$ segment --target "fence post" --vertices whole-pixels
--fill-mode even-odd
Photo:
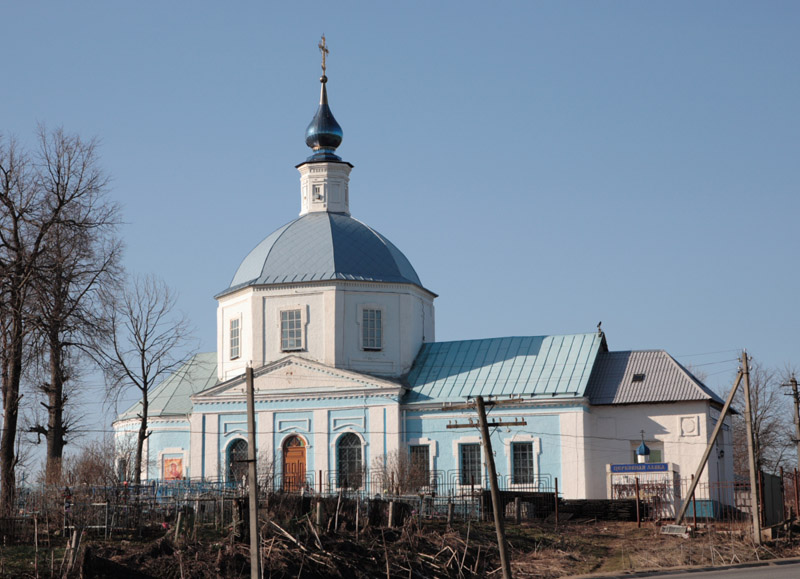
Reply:
[[[782,466],[780,466],[779,469],[780,483],[781,495],[782,517],[784,521],[787,520],[787,511],[786,507],[787,505],[785,489],[784,478],[784,470]]]
[[[355,532],[356,542],[360,541],[359,540],[359,530],[360,516],[359,518],[360,510],[360,499],[357,495],[355,499],[356,504],[355,525]]]
[[[515,520],[515,524],[520,525],[521,523],[521,500],[519,496],[514,498]]]
[[[323,523],[323,504],[321,499],[318,499],[316,506],[316,524],[319,529],[322,529]]]
[[[557,528],[559,521],[559,517],[558,500],[559,496],[558,483],[558,478],[555,478],[555,499],[554,503],[555,509],[555,524]]]
[[[175,530],[174,542],[177,543],[179,536],[179,532],[182,521],[182,519],[183,513],[179,511],[177,517],[176,521]]]
[[[760,517],[760,522],[762,529],[766,524],[766,510],[764,500],[764,480],[763,473],[760,469],[758,472],[758,487],[757,491],[759,500],[758,499],[757,505],[760,505],[759,513]]]
[[[641,529],[640,499],[640,491],[639,478],[635,476],[635,489],[636,511],[637,527]]]
[[[389,528],[393,528],[394,526],[394,518],[395,512],[394,514],[395,509],[394,507],[395,503],[393,499],[389,502],[388,524]]]
[[[452,499],[450,499],[449,501],[448,499],[447,516],[447,524],[448,526],[452,526],[453,521],[454,507]]]
[[[794,484],[795,506],[795,511],[800,517],[800,485],[798,479],[798,471],[795,467],[794,472]]]
[[[697,525],[696,506],[695,489],[695,485],[692,485],[692,496],[691,496],[693,511],[693,526],[696,530]],[[692,481],[694,481],[694,473],[691,476]]]
[[[104,538],[107,540],[109,536],[109,505],[108,501],[106,501],[105,506],[105,531]]]

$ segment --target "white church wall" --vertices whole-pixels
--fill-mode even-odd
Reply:
[[[715,412],[706,401],[656,404],[593,406],[591,410],[591,418],[587,419],[587,451],[586,456],[587,498],[606,498],[605,478],[606,464],[625,464],[634,462],[634,451],[641,441],[643,430],[645,443],[653,450],[661,451],[660,461],[677,464],[681,478],[689,478],[695,471],[706,448],[708,438],[711,434],[709,412]],[[724,450],[722,457],[713,452],[701,477],[700,483],[716,482],[718,473],[732,473],[732,448],[728,450],[729,444],[725,441],[720,448]],[[725,467],[730,463],[730,471]]]
[[[230,296],[224,297],[219,301],[217,313],[217,341],[218,379],[225,380],[243,374],[248,362],[253,359],[253,320],[258,319],[253,314],[253,291],[248,288]],[[239,321],[239,354],[232,358],[231,347],[231,323],[234,319]]]
[[[379,375],[399,376],[408,372],[421,345],[424,333],[423,322],[423,300],[411,290],[401,286],[382,285],[377,284],[369,286],[369,291],[343,289],[337,294],[342,324],[339,338],[342,344],[341,357],[337,361],[338,366]],[[383,344],[381,349],[375,352],[364,348],[362,322],[364,309],[376,309],[381,312]]]
[[[324,363],[326,347],[326,341],[331,338],[326,332],[326,320],[324,304],[324,293],[331,290],[305,287],[298,287],[290,293],[273,294],[264,300],[264,326],[263,330],[264,342],[264,365],[290,354],[309,358]],[[293,350],[283,350],[281,342],[281,312],[299,309],[301,317],[302,343],[299,349]]]
[[[581,411],[562,412],[559,416],[559,423],[561,443],[561,477],[559,490],[565,498],[585,498],[587,494],[587,480],[584,457],[586,453],[585,426],[585,412]]]
[[[309,358],[331,366],[366,372],[377,375],[399,376],[408,372],[423,342],[434,341],[435,324],[432,297],[419,289],[401,284],[372,284],[339,282],[334,284],[284,286],[279,288],[246,288],[234,294],[220,298],[218,309],[218,378],[223,381],[243,374],[248,361],[256,368],[291,354]],[[281,342],[281,310],[299,309],[302,317],[302,347],[297,350],[283,350]],[[383,343],[380,350],[365,349],[362,340],[362,314],[364,307],[381,310]],[[240,355],[232,360],[230,333],[232,320],[238,320],[240,331]]]

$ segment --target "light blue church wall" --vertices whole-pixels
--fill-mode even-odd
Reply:
[[[163,479],[164,475],[162,467],[164,458],[179,458],[183,459],[184,474],[187,478],[191,476],[189,460],[190,431],[188,421],[181,424],[171,424],[166,427],[157,423],[151,425],[151,433],[148,439],[148,449],[149,461],[147,467],[147,479]]]
[[[522,417],[528,424],[524,426],[497,427],[489,428],[497,473],[506,482],[510,482],[513,469],[510,444],[514,442],[531,442],[535,451],[535,472],[545,486],[552,486],[554,479],[561,477],[562,469],[561,417],[564,412],[580,412],[581,408],[566,408],[558,412],[528,408],[518,410],[513,414],[498,410],[490,412],[489,420],[513,421]],[[462,469],[459,445],[480,442],[480,433],[475,414],[471,416],[475,426],[471,428],[447,429],[448,423],[469,424],[469,417],[460,412],[452,412],[407,410],[403,419],[405,445],[433,443],[430,451],[433,455],[432,468],[441,474],[443,482],[450,484],[458,482],[458,473]],[[486,476],[484,457],[481,453],[482,476]]]

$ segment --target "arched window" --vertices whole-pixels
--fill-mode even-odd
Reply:
[[[227,480],[230,482],[241,482],[246,475],[247,471],[247,463],[248,447],[247,442],[243,439],[237,439],[228,446],[228,453]]]
[[[339,487],[356,489],[361,487],[362,481],[362,446],[359,437],[353,433],[346,433],[339,440],[337,446],[337,460],[338,482]]]

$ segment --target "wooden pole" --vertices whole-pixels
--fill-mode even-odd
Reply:
[[[795,426],[795,440],[798,456],[797,458],[798,462],[798,466],[800,469],[800,397],[798,397],[798,382],[793,373],[790,380],[790,384],[792,391],[794,406],[794,414],[793,419]]]
[[[482,396],[476,396],[476,403],[481,432],[484,445],[484,451],[488,472],[490,485],[494,518],[497,536],[499,554],[503,573],[503,579],[511,579],[512,575],[507,549],[502,508],[500,502],[500,494],[498,486],[494,459],[486,416],[484,400]]]
[[[705,467],[718,435],[721,430],[728,411],[733,401],[736,392],[743,377],[743,372],[740,370],[736,378],[735,382],[721,411],[720,416],[709,440],[705,451],[691,483],[690,488],[675,520],[675,525],[680,525],[685,515],[690,502],[690,498],[694,495],[695,489],[700,480],[700,477]]]
[[[800,517],[800,481],[798,481],[798,469],[794,469],[794,477],[793,481],[795,502],[795,511]]]
[[[260,567],[258,527],[258,500],[256,458],[256,442],[254,396],[253,369],[249,364],[246,370],[247,404],[248,442],[249,513],[251,579],[260,579]]]
[[[637,527],[641,529],[641,524],[640,501],[640,491],[639,478],[635,476],[635,489],[636,511]]]
[[[751,409],[751,399],[748,358],[746,351],[742,352],[742,372],[744,379],[745,413],[749,467],[749,473],[751,492],[751,509],[754,541],[758,545],[762,545],[760,518],[760,513],[756,464],[753,445],[753,429]]]

